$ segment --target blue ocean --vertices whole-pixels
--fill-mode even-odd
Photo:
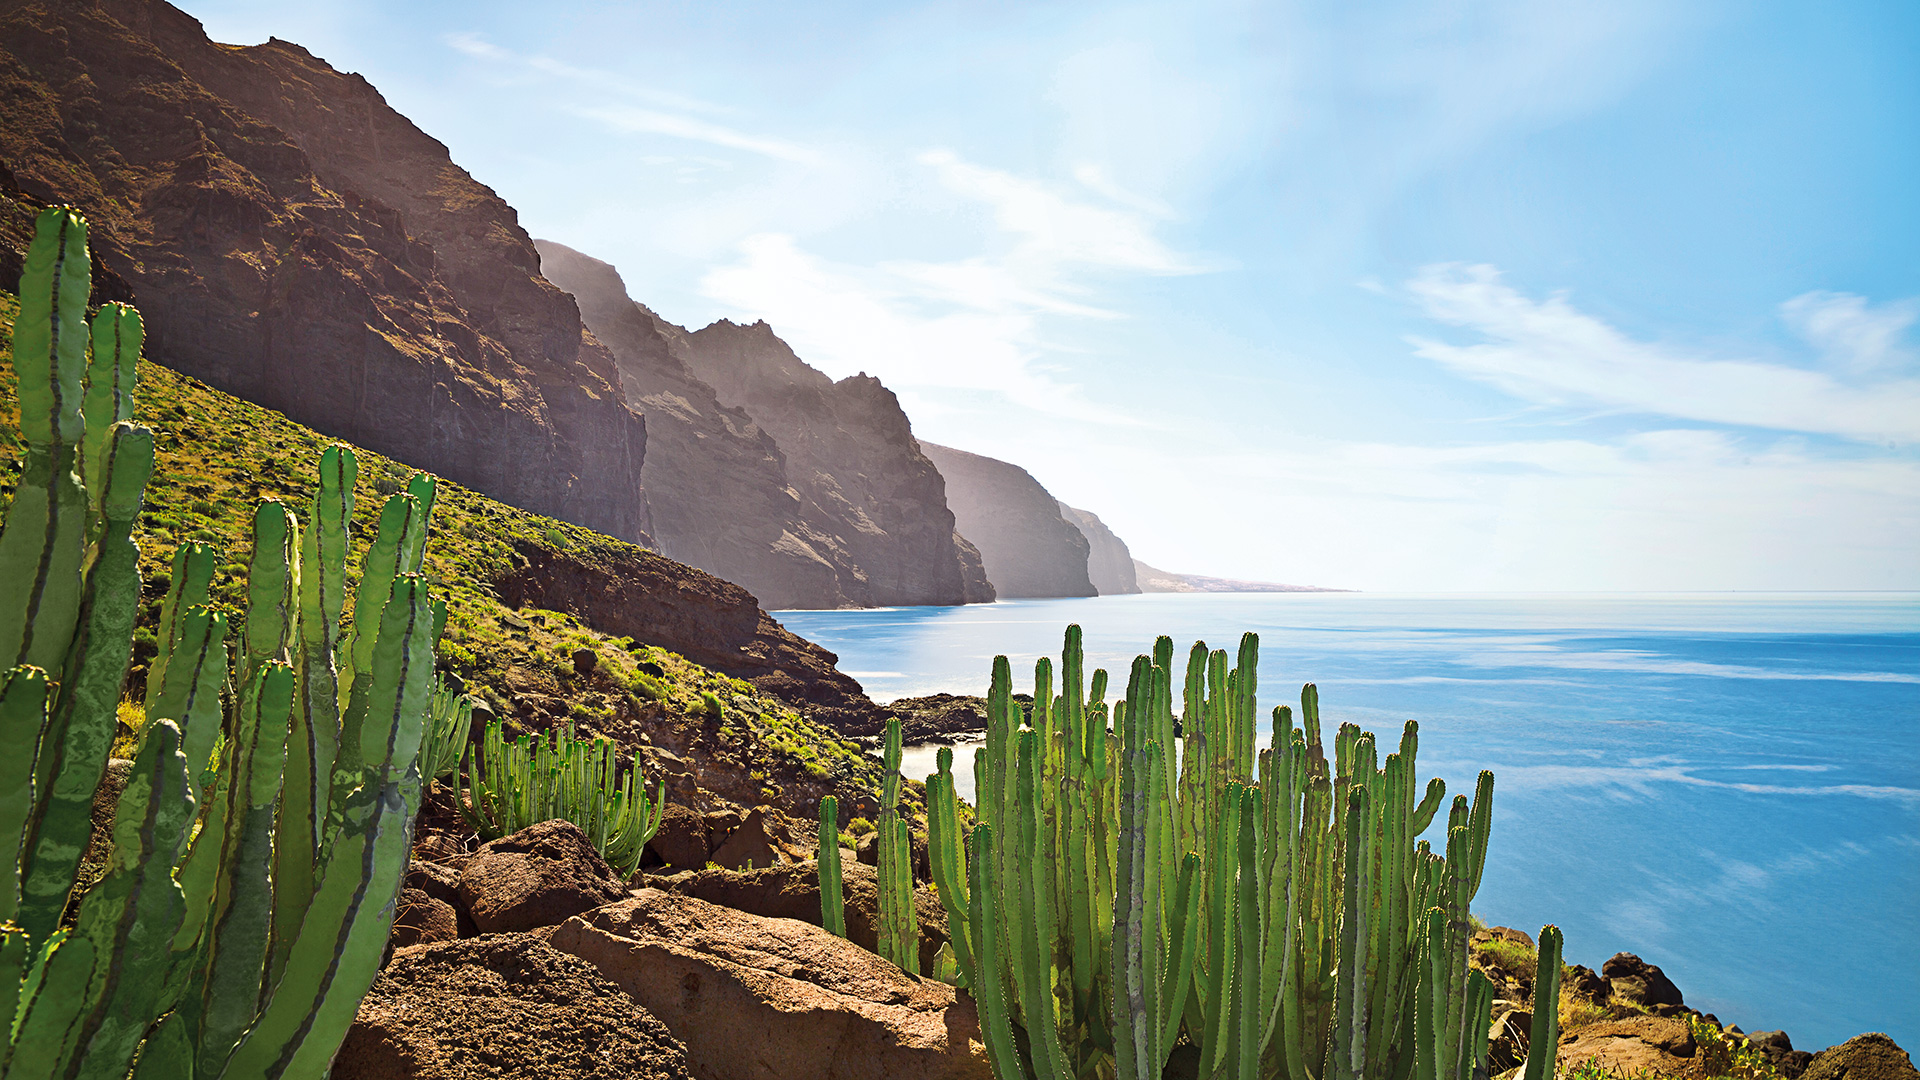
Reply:
[[[1920,1051],[1920,594],[1401,595],[1324,593],[1123,596],[938,608],[777,612],[785,626],[831,650],[877,701],[941,691],[984,694],[994,654],[1012,658],[1018,690],[1040,654],[1058,656],[1066,624],[1083,626],[1090,668],[1105,665],[1121,687],[1132,658],[1167,633],[1183,652],[1196,639],[1231,651],[1246,629],[1261,635],[1260,712],[1297,700],[1302,682],[1318,684],[1325,721],[1351,721],[1390,739],[1409,718],[1420,722],[1419,775],[1444,777],[1450,792],[1468,792],[1480,767],[1496,772],[1495,821],[1485,878],[1474,907],[1484,921],[1534,931],[1550,921],[1564,928],[1567,960],[1596,968],[1614,952],[1631,951],[1664,968],[1693,1006],[1747,1030],[1786,1029],[1797,1048],[1817,1050],[1865,1031],[1885,1031],[1909,1051]],[[919,751],[902,770],[918,778],[933,770],[932,750]],[[970,753],[962,749],[958,780],[971,785]]]

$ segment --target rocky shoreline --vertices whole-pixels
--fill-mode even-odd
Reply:
[[[812,846],[777,812],[757,808],[738,821],[677,808],[640,873],[623,881],[570,822],[546,822],[471,850],[430,832],[416,848],[385,968],[364,1002],[331,1074],[338,1080],[468,1080],[512,1075],[663,1080],[773,1080],[790,1077],[990,1080],[972,999],[942,982],[909,976],[875,954],[878,889],[874,870],[851,849],[841,852],[848,938],[820,929],[820,896]],[[1917,1080],[1910,1056],[1884,1034],[1867,1033],[1816,1053],[1795,1048],[1786,1032],[1748,1032],[1692,1008],[1659,966],[1624,952],[1593,968],[1570,965],[1561,985],[1560,1075],[1586,1079]],[[1471,961],[1496,987],[1487,1075],[1512,1078],[1525,1060],[1532,1008],[1534,943],[1525,932],[1493,926],[1473,933]],[[945,917],[921,867],[916,896],[924,967],[944,940]],[[1191,1076],[1191,1062],[1177,1053],[1166,1076]]]

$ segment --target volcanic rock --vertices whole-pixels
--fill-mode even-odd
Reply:
[[[1769,1060],[1782,1077],[1792,1080],[1802,1075],[1814,1057],[1810,1052],[1794,1049],[1786,1032],[1782,1030],[1753,1032],[1748,1037],[1749,1044],[1762,1052]]]
[[[1659,1006],[1683,1006],[1684,1002],[1681,992],[1664,974],[1658,966],[1648,964],[1636,955],[1628,953],[1618,953],[1604,963],[1600,974],[1609,981],[1614,999],[1648,1008]]]
[[[1920,1076],[1907,1053],[1884,1033],[1868,1033],[1857,1036],[1837,1046],[1828,1048],[1813,1056],[1800,1080],[1913,1080]]]
[[[901,721],[903,743],[910,745],[928,743],[951,742],[985,732],[988,722],[985,697],[958,695],[943,692],[916,698],[902,698],[889,703],[884,707]]]
[[[147,355],[331,435],[440,474],[507,502],[640,543],[648,540],[642,473],[645,424],[624,400],[612,356],[583,330],[574,301],[540,276],[535,250],[512,208],[450,160],[447,149],[392,109],[371,85],[284,40],[243,47],[213,44],[197,21],[161,0],[77,0],[51,5],[8,4],[0,17],[0,156],[27,197],[0,205],[0,238],[17,247],[36,202],[70,202],[88,217],[103,283],[131,294],[145,319]],[[17,250],[0,257],[0,279],[18,273]]]
[[[496,1080],[503,1077],[564,1077],[570,1080],[686,1080],[689,1076],[685,1049],[662,1024],[586,961],[559,951],[530,934],[505,934],[399,950],[365,997],[331,1068],[333,1080]]]
[[[458,918],[454,907],[446,901],[432,896],[420,889],[404,888],[397,899],[390,943],[396,948],[429,943],[454,940],[460,936]]]
[[[1627,1019],[1598,1023],[1562,1033],[1557,1056],[1558,1066],[1569,1068],[1584,1061],[1594,1060],[1601,1068],[1615,1070],[1622,1076],[1638,1075],[1645,1069],[1662,1076],[1678,1075],[1686,1071],[1697,1049],[1686,1019],[1649,1016],[1638,1016]]]
[[[670,803],[664,808],[660,827],[648,844],[649,851],[660,860],[660,864],[676,870],[704,868],[710,851],[705,827],[699,815],[680,803]]]
[[[770,918],[796,919],[821,926],[821,908],[817,863],[810,861],[777,867],[745,871],[710,869],[668,877],[649,877],[648,885],[662,890]],[[841,866],[843,908],[848,939],[870,951],[878,951],[878,877],[873,867],[857,861],[843,848]],[[936,894],[924,885],[915,891],[915,913],[920,935],[920,972],[929,973],[939,949],[947,940],[947,915]]]
[[[628,892],[618,875],[607,865],[584,832],[572,822],[556,820],[537,823],[508,836],[483,844],[468,862],[459,879],[459,900],[481,933],[515,932],[556,925],[573,915],[624,898]]]
[[[1088,573],[1089,544],[1085,535],[1062,515],[1059,502],[1023,468],[998,460],[922,441],[920,447],[946,480],[946,495],[960,533],[978,547],[988,576],[1001,598],[1040,597],[1077,597],[1097,595]]]
[[[588,960],[673,1032],[686,1046],[690,1074],[702,1080],[984,1080],[991,1076],[972,1000],[931,979],[916,979],[852,942],[799,920],[768,918],[646,888],[631,899],[572,918],[553,932],[552,946]]]

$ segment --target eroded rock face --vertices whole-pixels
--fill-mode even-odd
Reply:
[[[458,880],[458,899],[480,933],[516,932],[557,925],[573,915],[626,897],[627,889],[616,873],[606,864],[584,832],[572,822],[557,820],[537,823],[508,836],[486,843],[469,859]]]
[[[1136,594],[1143,591],[1136,579],[1135,564],[1128,546],[1096,514],[1059,502],[1062,517],[1078,528],[1089,543],[1088,571],[1090,579],[1100,595]]]
[[[1913,1080],[1920,1076],[1907,1053],[1884,1033],[1866,1033],[1815,1054],[1801,1076],[1801,1080]]]
[[[645,446],[644,421],[626,406],[611,355],[584,331],[572,299],[541,278],[533,246],[510,207],[450,160],[447,149],[392,109],[364,78],[336,71],[297,45],[275,40],[249,48],[215,45],[195,19],[158,0],[80,0],[53,5],[9,5],[0,16],[0,157],[27,196],[76,205],[92,222],[97,264],[138,303],[146,323],[148,356],[330,434],[440,474],[507,502],[638,542],[649,540],[641,475]],[[0,232],[16,244],[32,207],[9,202]],[[0,258],[0,277],[18,273],[17,251]]]
[[[1658,966],[1647,963],[1636,955],[1628,953],[1618,953],[1603,964],[1601,974],[1609,982],[1614,999],[1651,1008],[1659,1006],[1684,1006],[1682,993]]]
[[[684,1049],[662,1023],[584,960],[557,950],[530,934],[506,934],[399,950],[367,994],[332,1066],[334,1080],[496,1080],[503,1077],[564,1077],[570,1080],[685,1080],[690,1076]]]
[[[1686,1020],[1682,1018],[1641,1016],[1628,1019],[1599,1023],[1563,1033],[1557,1055],[1558,1065],[1568,1068],[1584,1061],[1596,1061],[1602,1068],[1617,1070],[1620,1075],[1634,1075],[1648,1069],[1659,1075],[1679,1075],[1687,1071],[1697,1048]]]
[[[536,545],[519,545],[520,568],[493,584],[501,600],[514,607],[527,605],[568,612],[605,633],[667,648],[701,665],[746,680],[804,711],[809,717],[846,735],[875,735],[883,730],[887,713],[867,698],[857,681],[835,669],[836,655],[787,631],[758,606],[754,597],[742,587],[651,553],[623,547],[561,553]]]
[[[1024,469],[1005,462],[923,441],[919,445],[946,480],[946,495],[958,528],[980,551],[988,577],[1001,598],[1093,596],[1097,592],[1088,574],[1089,545],[1086,536],[1062,515],[1059,502]]]
[[[770,918],[797,919],[817,926],[822,924],[817,864],[810,862],[749,871],[708,869],[689,874],[649,879],[649,884],[665,891]],[[842,848],[842,899],[848,939],[871,952],[877,951],[878,901],[877,873],[872,866],[856,861],[853,853]],[[915,891],[915,913],[920,935],[920,972],[931,972],[934,959],[947,939],[947,916],[935,893],[923,885]]]
[[[686,1044],[690,1074],[703,1080],[987,1080],[991,1075],[972,1002],[941,982],[915,979],[854,943],[798,920],[767,918],[648,888],[628,900],[572,918],[552,933],[554,947],[588,960]]]
[[[858,570],[859,579],[846,587],[850,599],[861,605],[948,605],[994,599],[993,588],[981,577],[968,578],[972,568],[956,545],[954,513],[949,509],[945,479],[923,452],[895,395],[876,379],[862,374],[836,381],[800,360],[764,321],[745,326],[722,320],[686,336],[682,355],[689,369],[714,389],[720,401],[743,410],[774,438],[785,458],[787,475],[801,498],[805,519],[834,540]]]

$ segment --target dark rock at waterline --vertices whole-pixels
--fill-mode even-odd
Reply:
[[[937,693],[921,697],[897,699],[883,707],[901,720],[903,742],[909,745],[932,743],[950,743],[985,732],[989,723],[985,697]],[[956,763],[957,770],[964,763]]]

